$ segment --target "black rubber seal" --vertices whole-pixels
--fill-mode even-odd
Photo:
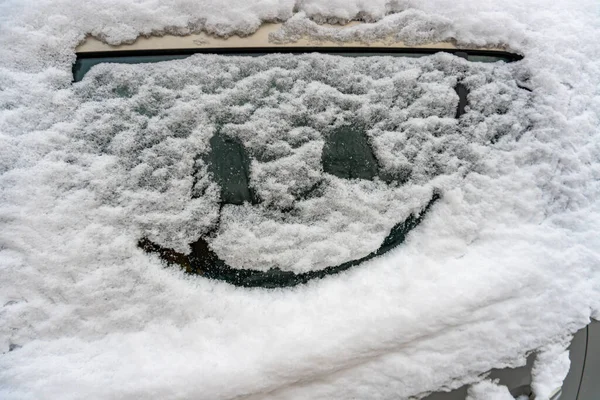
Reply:
[[[247,54],[274,54],[278,53],[287,54],[328,53],[336,54],[351,53],[377,53],[396,54],[409,53],[432,54],[443,52],[454,54],[459,53],[463,53],[469,56],[492,56],[502,58],[508,61],[517,61],[523,59],[522,55],[506,51],[473,49],[474,50],[456,49],[432,48],[404,48],[382,47],[351,47],[347,46],[331,47],[312,46],[302,47],[285,47],[262,47],[240,48],[193,48],[171,49],[135,50],[118,50],[91,52],[85,52],[77,53],[77,59],[136,56],[182,55],[190,55],[198,53],[207,54],[238,54],[242,55]],[[459,57],[463,54],[457,54]]]

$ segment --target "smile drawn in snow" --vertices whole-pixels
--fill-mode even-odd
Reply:
[[[231,267],[212,250],[208,241],[202,237],[190,244],[191,253],[187,255],[160,246],[145,238],[139,241],[138,246],[148,253],[157,253],[161,259],[171,265],[176,264],[183,268],[187,273],[224,281],[237,286],[270,288],[295,286],[319,278],[338,273],[388,252],[404,242],[408,233],[417,227],[437,200],[441,197],[439,191],[434,191],[426,205],[417,213],[410,214],[406,219],[393,227],[378,249],[363,257],[318,270],[299,273],[284,271],[276,267],[263,271]],[[221,189],[221,210],[224,205],[258,204],[260,200],[250,187],[249,180],[250,158],[241,144],[218,131],[210,140],[211,151],[206,160],[212,174]],[[343,179],[364,179],[371,180],[380,174],[376,159],[363,132],[348,124],[333,132],[329,137],[322,154],[323,171]],[[408,177],[381,177],[383,179],[404,180]],[[310,196],[309,192],[301,196]]]

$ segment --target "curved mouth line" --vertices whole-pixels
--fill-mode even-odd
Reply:
[[[249,269],[240,269],[229,266],[226,262],[220,259],[216,253],[212,251],[207,241],[201,238],[190,244],[192,250],[189,255],[183,254],[170,249],[164,248],[144,238],[138,242],[138,246],[148,253],[158,253],[159,257],[170,266],[177,265],[185,269],[186,273],[200,275],[210,279],[221,280],[236,286],[245,287],[277,288],[294,286],[306,283],[311,280],[321,278],[339,273],[388,252],[404,242],[409,232],[419,225],[433,205],[441,196],[436,190],[426,206],[418,213],[409,215],[404,221],[393,227],[388,235],[377,250],[359,259],[352,260],[344,263],[319,270],[302,273],[296,273],[275,268],[264,271]]]

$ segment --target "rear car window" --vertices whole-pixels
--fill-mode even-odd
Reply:
[[[439,182],[456,179],[481,167],[482,147],[522,135],[529,125],[525,108],[531,94],[519,86],[508,63],[479,63],[451,54],[422,55],[418,57],[372,54],[368,58],[322,54],[187,55],[118,59],[93,59],[99,62],[75,66],[83,78],[75,85],[82,111],[77,114],[81,143],[89,151],[118,159],[113,180],[99,188],[102,200],[114,206],[125,204],[136,209],[130,222],[140,231],[140,248],[190,272],[244,286],[276,287],[293,285],[346,270],[394,249],[423,221],[441,196]],[[474,61],[498,61],[480,56]]]

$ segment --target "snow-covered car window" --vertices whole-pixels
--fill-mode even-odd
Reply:
[[[245,56],[194,55],[184,59],[148,64],[98,64],[74,86],[81,105],[73,127],[82,150],[116,159],[112,181],[98,182],[95,189],[104,203],[132,209],[130,222],[140,230],[140,246],[193,272],[247,286],[286,286],[342,270],[394,248],[431,211],[442,187],[481,167],[486,147],[507,137],[518,138],[529,126],[526,108],[530,93],[517,85],[509,63],[475,63],[447,53],[416,58],[387,56],[347,57],[320,54]],[[461,90],[466,104],[460,104]]]

